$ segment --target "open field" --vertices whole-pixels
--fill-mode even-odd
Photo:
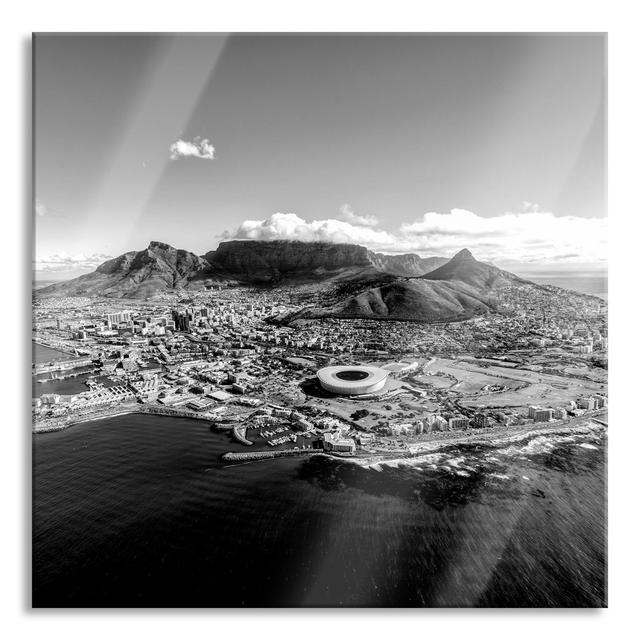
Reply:
[[[463,394],[476,394],[482,391],[485,386],[500,386],[509,389],[518,389],[529,382],[529,373],[519,373],[510,368],[492,365],[485,367],[478,366],[467,360],[454,360],[438,358],[426,367],[429,372],[446,374],[457,381],[450,388]],[[423,376],[428,379],[437,376]]]
[[[522,407],[534,404],[557,406],[562,406],[583,395],[606,392],[606,385],[597,378],[588,380],[496,365],[479,366],[468,360],[458,360],[438,359],[429,366],[429,370],[442,372],[456,377],[459,382],[450,388],[461,393],[460,405],[471,407]],[[484,390],[487,385],[503,387],[503,390]],[[581,375],[590,371],[579,369]]]
[[[414,380],[419,383],[426,385],[428,385],[434,389],[448,389],[457,383],[456,380],[446,375],[421,375],[415,375]]]

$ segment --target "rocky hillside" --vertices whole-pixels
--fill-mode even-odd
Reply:
[[[423,279],[435,281],[461,282],[481,290],[490,290],[508,282],[526,282],[517,276],[491,265],[476,260],[468,249],[463,249],[450,260],[436,269],[422,276]]]
[[[361,318],[407,320],[426,322],[445,322],[465,319],[496,310],[496,294],[505,287],[520,286],[536,286],[510,273],[476,260],[468,250],[464,249],[445,264],[432,272],[417,278],[396,278],[391,281],[378,282],[369,287],[338,287],[326,305],[321,307],[309,307],[280,319],[286,323],[309,319],[333,317],[338,318]]]
[[[66,282],[57,283],[39,290],[37,295],[54,296],[97,296],[141,298],[149,298],[158,293],[173,290],[203,287],[221,281],[212,270],[207,261],[193,253],[180,249],[176,249],[167,244],[153,241],[145,250],[128,252],[101,265],[93,272]]]
[[[442,265],[448,262],[448,258],[438,257],[434,257],[422,258],[416,254],[387,255],[380,253],[373,253],[369,252],[369,256],[373,264],[381,271],[394,275],[407,277],[424,275],[436,269]]]
[[[406,320],[423,322],[427,323],[460,320],[495,311],[494,306],[489,298],[476,289],[462,283],[433,282],[417,279],[399,280],[370,288],[344,299],[340,299],[324,307],[303,309],[282,319],[286,324],[299,320],[326,318],[352,318]]]

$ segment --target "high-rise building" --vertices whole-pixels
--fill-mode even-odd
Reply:
[[[132,317],[132,313],[129,311],[122,311],[118,312],[106,314],[107,323],[110,329],[114,325],[118,326],[119,324],[131,322]]]
[[[545,409],[536,409],[534,416],[534,422],[547,422],[552,419],[554,414],[554,410],[550,408]]]
[[[596,408],[596,399],[592,397],[582,398],[578,399],[577,404],[577,408],[587,410],[592,410]]]
[[[448,422],[444,417],[440,415],[435,415],[433,425],[433,430],[437,431],[441,431],[445,430],[448,426]]]
[[[464,417],[454,417],[449,419],[448,424],[450,430],[463,429],[467,428],[469,425],[469,419]]]
[[[596,409],[607,407],[608,403],[608,398],[603,395],[599,394],[595,396]]]
[[[188,332],[190,325],[190,315],[188,311],[183,312],[176,310],[172,310],[172,316],[176,331]]]
[[[474,426],[479,428],[488,427],[490,423],[489,417],[483,413],[479,412],[474,415],[473,422]]]

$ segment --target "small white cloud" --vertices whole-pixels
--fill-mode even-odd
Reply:
[[[355,214],[350,204],[345,203],[340,206],[340,212],[344,220],[349,223],[358,226],[374,227],[379,224],[379,220],[374,216],[364,216]]]
[[[42,200],[36,196],[34,204],[34,211],[37,217],[44,217],[67,218],[64,214],[59,211],[53,209],[49,206]]]
[[[42,257],[37,257],[34,263],[34,267],[36,271],[51,272],[57,272],[75,270],[93,270],[106,261],[113,257],[106,254],[96,253],[88,255],[84,254],[80,254],[70,255],[64,252]]]
[[[36,198],[34,207],[36,215],[40,217],[44,217],[47,213],[47,209],[43,201],[37,198]]]
[[[193,157],[208,160],[215,160],[215,149],[209,140],[198,136],[191,141],[187,141],[180,139],[171,144],[169,148],[171,161],[184,157]]]

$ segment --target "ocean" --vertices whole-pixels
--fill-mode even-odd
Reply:
[[[597,607],[606,605],[605,564],[605,437],[602,432],[569,436],[537,436],[520,443],[497,446],[458,446],[412,461],[414,466],[374,470],[326,457],[279,459],[229,466],[220,460],[221,452],[247,449],[202,421],[145,415],[130,415],[87,423],[56,433],[33,435],[33,604],[37,607],[324,607]]]
[[[573,275],[562,272],[561,273],[545,274],[547,275],[518,273],[523,277],[539,284],[547,285],[551,285],[599,297],[608,300],[608,279],[606,273],[601,273],[593,274],[587,273],[580,275]]]

